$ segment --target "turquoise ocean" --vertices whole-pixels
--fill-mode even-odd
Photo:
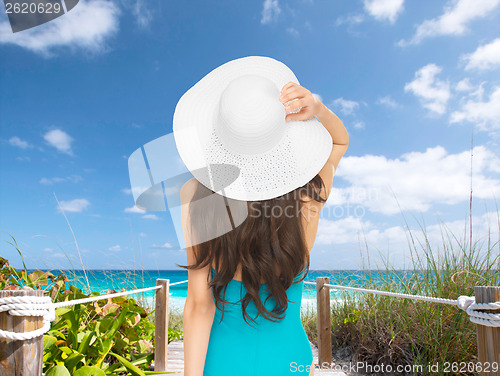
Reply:
[[[188,280],[188,272],[184,270],[85,270],[48,270],[56,276],[62,272],[70,279],[70,284],[75,285],[87,294],[94,291],[103,294],[111,292],[117,292],[155,286],[157,279],[167,279],[172,283]],[[370,271],[342,271],[320,270],[310,270],[305,281],[316,282],[316,277],[329,277],[331,284],[345,285],[362,287],[368,273],[372,280],[383,279],[386,272]],[[169,309],[175,311],[182,312],[187,294],[187,282],[169,287]],[[304,284],[302,299],[302,310],[314,310],[316,306],[316,290],[315,285]],[[135,299],[145,306],[154,308],[155,296],[155,290],[128,296]],[[345,293],[339,290],[330,289],[331,298],[332,302],[341,300]]]

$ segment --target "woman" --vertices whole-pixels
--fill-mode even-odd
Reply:
[[[174,115],[174,134],[180,156],[194,176],[181,189],[183,228],[186,246],[189,280],[183,317],[184,337],[185,376],[314,375],[311,347],[299,318],[303,283],[309,268],[310,253],[316,236],[320,212],[330,193],[335,170],[348,147],[349,137],[342,121],[308,90],[301,86],[292,71],[282,63],[266,57],[247,57],[234,60],[217,68],[202,79],[180,99]]]

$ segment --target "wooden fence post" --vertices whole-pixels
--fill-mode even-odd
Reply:
[[[332,361],[331,328],[331,317],[330,294],[330,288],[323,284],[329,284],[329,277],[317,277],[316,280],[317,308],[317,321],[318,343],[318,361],[320,368],[330,368]]]
[[[478,352],[478,362],[482,369],[479,373],[482,376],[500,376],[500,327],[491,327],[480,325],[476,325]],[[500,301],[500,287],[494,286],[476,286],[474,289],[476,303],[488,303]],[[500,310],[485,310],[482,312],[495,313],[500,313]],[[496,368],[496,372],[492,371]],[[488,370],[486,367],[489,365]]]
[[[19,376],[41,376],[43,365],[43,335],[27,340],[11,340],[0,338],[0,375]],[[43,316],[13,316],[6,312],[0,312],[0,329],[13,332],[29,332],[43,327]],[[10,297],[29,296],[43,297],[45,293],[41,290],[29,290],[0,290],[0,298]]]
[[[168,328],[169,314],[168,310],[169,296],[169,279],[157,279],[157,286],[161,284],[162,288],[156,290],[155,321],[155,345],[154,368],[155,371],[167,371],[168,339]]]

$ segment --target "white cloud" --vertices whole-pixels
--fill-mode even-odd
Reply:
[[[151,187],[134,186],[136,187],[130,188],[123,188],[122,191],[123,193],[131,195],[132,194],[137,195],[137,196],[141,194],[150,188]]]
[[[261,21],[262,24],[266,24],[276,20],[281,12],[281,9],[279,5],[278,0],[265,0],[263,4],[262,16]]]
[[[456,123],[466,121],[472,122],[479,126],[480,130],[496,130],[500,129],[500,86],[495,87],[490,95],[489,99],[485,101],[482,100],[483,93],[481,85],[477,92],[473,93],[478,99],[469,99],[463,104],[461,110],[453,112],[450,117],[450,123]]]
[[[63,182],[67,182],[77,183],[84,180],[81,176],[74,174],[67,177],[61,178],[62,177],[45,178],[45,177],[40,179],[39,183],[42,184],[47,185],[51,185],[55,183]]]
[[[147,3],[143,0],[136,0],[135,4],[133,6],[132,12],[136,18],[136,23],[137,21],[138,26],[144,29],[149,27],[151,20],[152,22],[153,16],[151,11],[149,8]]]
[[[174,247],[169,243],[167,242],[162,245],[157,245],[153,244],[151,247],[151,248],[160,249],[170,249]]]
[[[404,0],[364,0],[364,6],[366,11],[377,20],[386,20],[390,22],[390,23],[394,23],[399,15],[403,9]]]
[[[22,140],[19,137],[15,136],[14,136],[9,139],[9,144],[13,146],[18,147],[22,149],[30,148],[33,146],[30,144],[26,141]]]
[[[390,263],[398,267],[402,267],[404,263],[408,260],[409,250],[407,239],[407,230],[401,226],[384,227],[378,223],[374,223],[368,220],[364,221],[360,218],[350,216],[345,218],[337,220],[320,219],[318,229],[315,245],[321,246],[330,245],[340,245],[336,258],[343,265],[342,268],[359,268],[363,266],[373,268],[383,268],[382,261],[379,256],[378,251],[387,256],[387,251],[391,251],[389,258]],[[346,249],[343,253],[339,249]],[[312,255],[316,252],[313,250]]]
[[[86,199],[73,199],[75,200],[67,201],[60,201],[60,205],[62,209],[65,212],[81,212],[87,208],[90,204],[90,202]],[[60,210],[59,205],[58,208],[59,212]]]
[[[49,145],[54,147],[58,150],[67,154],[72,155],[71,145],[73,138],[63,131],[59,129],[54,129],[47,132],[43,137],[47,141]]]
[[[359,106],[359,103],[351,100],[346,100],[341,97],[336,99],[332,102],[332,106],[339,108],[342,113],[346,115],[352,114]]]
[[[456,84],[455,89],[457,91],[469,91],[473,89],[473,87],[471,83],[469,78],[464,78]]]
[[[358,122],[355,122],[353,126],[354,126],[355,129],[364,129],[365,127],[365,123],[361,121],[356,121]]]
[[[138,234],[140,235],[138,236],[143,237],[147,237],[147,234],[142,232]]]
[[[160,220],[161,218],[154,214],[147,214],[142,216],[143,219]]]
[[[298,37],[300,35],[298,30],[297,29],[292,27],[288,27],[286,30],[289,34],[295,37]]]
[[[342,166],[335,175],[350,184],[345,187],[338,188],[334,185],[325,210],[336,218],[345,216],[346,210],[356,210],[359,215],[367,211],[389,215],[397,214],[401,210],[429,211],[433,204],[446,204],[451,205],[468,201],[470,192],[470,150],[451,155],[441,146],[436,146],[425,151],[405,153],[398,158],[392,159],[377,155],[351,156],[343,157]],[[491,178],[489,173],[500,173],[500,157],[484,146],[476,146],[473,151],[473,197],[486,199],[500,196],[500,179]]]
[[[446,106],[450,96],[450,86],[448,82],[442,81],[435,77],[442,71],[442,68],[434,64],[428,64],[420,69],[415,73],[415,77],[413,81],[405,84],[404,90],[409,91],[418,97],[419,97],[424,108],[426,108],[432,112],[442,115],[446,112]]]
[[[115,245],[110,247],[107,249],[110,251],[120,251],[122,250],[120,245]]]
[[[380,98],[376,101],[376,104],[382,105],[393,108],[397,107],[397,103],[389,96],[385,96]]]
[[[388,254],[388,260],[395,268],[411,267],[410,250],[411,238],[415,241],[416,251],[422,254],[422,249],[429,246],[435,256],[443,250],[443,237],[446,244],[453,248],[457,245],[455,239],[467,238],[469,234],[467,226],[469,225],[468,219],[451,220],[429,226],[423,225],[425,235],[419,225],[408,223],[411,233],[410,239],[410,233],[406,227],[398,226],[387,227],[368,220],[364,221],[360,218],[350,216],[338,220],[320,219],[315,245],[321,246],[330,245],[342,245],[342,249],[348,248],[349,257],[345,258],[339,248],[336,257],[350,263],[351,267],[357,264],[361,257],[360,253],[354,253],[356,247],[363,255],[363,262],[367,261],[366,254],[368,250],[371,267],[383,267],[382,260],[379,256],[380,251],[385,258]],[[487,241],[490,232],[495,233],[494,229],[497,225],[497,212],[486,212],[485,214],[472,216],[473,241]],[[496,242],[494,234],[491,242]],[[313,249],[312,256],[316,253]]]
[[[497,38],[488,44],[482,45],[477,48],[473,53],[462,56],[462,60],[468,61],[465,67],[466,70],[486,70],[495,68],[500,67],[500,38]]]
[[[320,219],[318,227],[318,232],[316,237],[315,244],[343,244],[355,242],[357,237],[353,235],[363,228],[363,225],[370,225],[363,222],[361,217],[348,216],[348,217],[336,220],[331,220],[323,218]]]
[[[134,205],[133,207],[127,208],[123,211],[125,212],[130,213],[140,213],[142,214],[146,212],[145,210],[141,209]]]
[[[120,11],[117,5],[112,1],[100,0],[87,1],[80,0],[77,6],[63,16],[39,26],[17,33],[13,33],[8,21],[0,22],[0,43],[17,45],[47,57],[54,55],[53,50],[59,47],[79,48],[92,52],[100,52],[106,49],[105,41],[118,31],[118,18]]]
[[[342,16],[337,18],[335,22],[335,26],[340,26],[344,24],[350,25],[350,26],[358,24],[363,22],[365,17],[361,14],[353,14],[355,15]]]
[[[417,44],[426,38],[443,35],[462,35],[467,31],[469,23],[474,20],[488,16],[500,4],[500,0],[453,0],[448,2],[442,15],[436,18],[427,20],[418,25],[415,35],[408,41],[401,40],[397,43],[401,46],[412,44]]]

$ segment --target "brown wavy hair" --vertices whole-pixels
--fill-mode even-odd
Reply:
[[[225,226],[224,221],[231,220],[232,230],[212,239],[193,246],[195,265],[176,265],[186,269],[199,269],[209,265],[214,265],[214,275],[212,279],[206,278],[212,291],[218,308],[222,305],[222,318],[224,314],[224,305],[230,303],[220,296],[222,291],[225,297],[227,285],[233,278],[239,264],[241,264],[241,278],[247,292],[241,301],[244,320],[249,326],[247,319],[254,322],[260,314],[270,321],[277,322],[283,319],[288,306],[287,290],[292,284],[294,279],[305,269],[300,281],[304,280],[311,264],[306,244],[301,212],[306,197],[321,203],[327,200],[320,194],[325,191],[324,182],[318,174],[311,181],[293,191],[273,199],[258,201],[243,201],[231,200],[215,193],[196,181],[196,187],[191,203],[211,195],[219,196],[208,205],[189,205],[189,217],[196,219],[190,221],[191,234],[214,233]],[[276,307],[270,312],[264,305],[259,295],[261,277],[265,279],[270,295],[265,301],[272,296],[276,302]],[[238,226],[234,208],[240,208],[244,205],[245,218]],[[252,300],[258,311],[256,318],[251,318],[245,310]],[[221,200],[225,200],[222,205],[213,204]]]

